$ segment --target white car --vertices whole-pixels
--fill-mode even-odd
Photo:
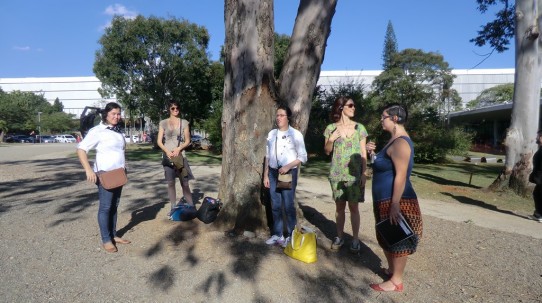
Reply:
[[[139,136],[137,135],[132,135],[132,139],[134,143],[138,143],[139,141]],[[126,143],[130,143],[130,136],[126,134],[123,136],[125,137],[125,141]]]
[[[57,135],[55,139],[57,141],[55,142],[64,143],[74,143],[76,142],[76,138],[73,136],[68,134],[64,134],[62,135]]]

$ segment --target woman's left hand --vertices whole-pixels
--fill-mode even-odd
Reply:
[[[288,171],[291,169],[287,166],[285,166],[281,167],[278,171],[278,173],[282,175],[288,173]]]
[[[171,154],[170,157],[175,157],[179,155],[180,151],[177,149],[175,149],[171,151],[170,154]]]
[[[400,210],[400,206],[398,202],[397,203],[391,202],[390,206],[389,213],[390,222],[393,224],[398,224],[400,220],[400,214],[401,214]]]

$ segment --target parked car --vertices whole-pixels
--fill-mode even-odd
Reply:
[[[139,136],[137,135],[132,135],[132,138],[134,143],[138,143],[139,141]],[[130,143],[130,136],[126,134],[123,136],[125,137],[125,141],[126,143]]]
[[[198,135],[191,135],[191,144],[190,148],[193,149],[201,149],[201,145],[203,138],[202,136]]]
[[[67,134],[63,134],[61,135],[57,135],[56,138],[56,142],[65,143],[74,143],[76,142],[76,138],[74,136]]]
[[[57,142],[56,139],[56,137],[51,135],[45,135],[41,136],[37,136],[36,141],[36,142],[41,143],[53,143]]]
[[[194,143],[200,143],[203,138],[202,136],[198,135],[191,135],[191,142]]]
[[[18,143],[33,143],[35,142],[35,138],[30,136],[24,135],[16,135],[11,137],[11,142]]]

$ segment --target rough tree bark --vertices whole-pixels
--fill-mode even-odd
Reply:
[[[331,28],[331,22],[335,12],[337,1],[333,0],[324,1],[302,0],[299,7],[295,24],[291,38],[290,44],[279,79],[279,95],[280,99],[287,103],[293,112],[293,118],[290,124],[305,134],[309,119],[312,98],[320,73],[322,63],[324,59],[326,44]]]
[[[540,27],[539,12],[541,8],[540,0],[517,0],[515,9],[516,13],[515,20],[515,45],[516,51],[515,56],[516,60],[515,67],[515,82],[511,122],[510,126],[507,131],[505,142],[506,150],[506,160],[505,169],[495,182],[491,185],[491,189],[498,189],[507,186],[520,195],[529,196],[533,189],[529,187],[528,176],[532,169],[532,157],[536,149],[536,134],[539,123],[540,86],[542,74]]]
[[[310,101],[318,77],[336,1],[322,0],[301,0],[294,30],[295,40],[290,47],[283,70],[288,69],[293,75],[283,72],[280,77],[282,87],[288,88],[281,91],[281,98],[278,98],[273,77],[274,41],[274,16],[272,0],[225,0],[225,24],[226,30],[225,53],[225,72],[222,126],[223,145],[222,170],[219,191],[219,196],[224,203],[224,208],[217,221],[222,227],[231,228],[238,234],[245,230],[256,231],[266,227],[265,207],[261,203],[260,196],[262,185],[263,162],[265,155],[266,135],[273,127],[276,106],[280,99],[286,101],[296,113],[296,121],[306,121],[297,124],[306,126],[310,110]]]

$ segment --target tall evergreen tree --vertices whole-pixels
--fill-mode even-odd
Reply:
[[[384,70],[386,70],[390,68],[393,55],[397,53],[398,52],[398,48],[397,41],[391,21],[388,21],[388,22],[385,39],[384,44],[383,55],[382,53],[383,64],[382,66]]]
[[[52,108],[53,112],[62,112],[64,108],[63,104],[62,103],[59,99],[58,96],[54,101]]]

